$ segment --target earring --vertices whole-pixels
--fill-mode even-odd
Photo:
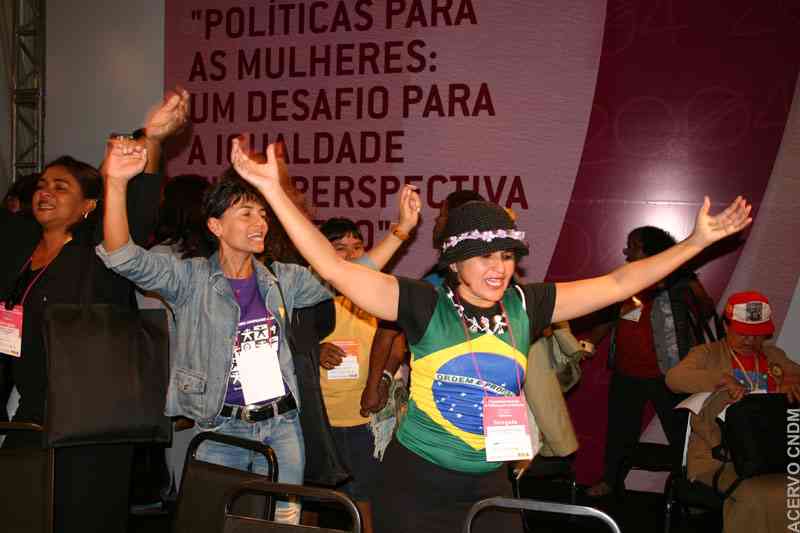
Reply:
[[[86,213],[85,211],[83,218],[86,219],[88,218],[89,211],[87,211]]]

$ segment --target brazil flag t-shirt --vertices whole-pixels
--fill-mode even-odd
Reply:
[[[483,429],[483,396],[518,396],[525,375],[527,351],[530,345],[550,323],[555,299],[555,287],[552,283],[532,284],[508,289],[504,296],[505,318],[499,305],[486,309],[474,307],[455,297],[448,287],[434,288],[426,283],[400,277],[399,325],[405,330],[412,353],[411,391],[407,414],[398,430],[397,438],[405,447],[437,465],[462,472],[483,473],[497,469],[501,463],[486,462]],[[465,336],[464,323],[467,327],[469,339]]]

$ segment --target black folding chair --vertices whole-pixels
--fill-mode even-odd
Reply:
[[[173,531],[177,533],[219,533],[219,517],[226,502],[226,495],[228,491],[246,482],[261,481],[278,481],[278,465],[276,455],[270,447],[259,442],[211,432],[203,432],[194,437],[188,446],[181,484],[177,500]],[[268,466],[268,476],[205,462],[197,458],[197,451],[200,445],[207,441],[216,442],[252,451],[264,455]],[[255,498],[242,499],[236,511],[251,516],[262,516],[267,518],[270,511],[274,506],[273,502]]]
[[[512,486],[512,494],[514,498],[544,498],[548,501],[566,501],[570,504],[575,504],[577,497],[577,486],[576,477],[571,458],[567,457],[547,457],[540,455],[536,455],[521,477],[517,478],[512,468],[509,465],[509,476]],[[534,514],[522,511],[523,530],[527,533],[533,531]]]
[[[315,487],[258,481],[245,483],[229,491],[225,504],[225,510],[223,520],[223,533],[295,533],[299,531],[305,531],[317,533],[341,533],[343,530],[290,524],[278,523],[271,520],[275,512],[270,512],[270,519],[263,519],[247,516],[241,516],[233,508],[241,496],[259,496],[271,499],[273,508],[276,497],[282,499],[290,497],[297,497],[303,500],[311,499],[317,501],[337,504],[349,513],[352,527],[349,531],[356,533],[361,533],[362,529],[361,516],[353,500],[341,492]]]
[[[473,521],[478,514],[489,508],[495,508],[542,512],[572,516],[579,516],[595,518],[605,523],[613,533],[620,533],[620,529],[614,520],[607,514],[592,507],[548,502],[537,500],[496,497],[482,500],[472,506],[464,523],[463,533],[471,533]]]
[[[514,474],[513,469],[509,468],[509,475],[512,486],[512,493],[515,498],[522,498],[526,492],[533,492],[534,486],[540,482],[558,483],[566,486],[568,493],[568,503],[575,504],[577,496],[577,488],[576,477],[571,458],[565,457],[549,457],[537,455],[519,479]]]
[[[645,442],[638,442],[635,446],[630,456],[622,464],[619,475],[615,484],[615,493],[619,499],[623,499],[626,493],[625,479],[630,471],[637,470],[652,472],[660,472],[669,473],[674,471],[679,461],[677,448],[668,444]]]
[[[671,533],[674,519],[679,519],[681,515],[687,519],[691,517],[691,509],[699,509],[721,514],[724,501],[722,497],[710,486],[698,481],[693,481],[688,479],[686,464],[689,438],[691,430],[691,413],[686,409],[679,409],[680,417],[685,416],[685,432],[680,463],[670,475],[665,484],[664,533]]]
[[[22,531],[29,533],[52,533],[53,527],[54,448],[32,449],[0,449],[0,470],[3,480],[0,484],[0,530],[9,532]],[[0,434],[15,431],[26,431],[43,432],[43,427],[37,424],[22,422],[0,422]]]

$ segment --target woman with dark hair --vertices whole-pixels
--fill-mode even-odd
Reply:
[[[408,410],[397,432],[396,439],[386,450],[378,486],[386,487],[376,495],[376,532],[402,532],[455,531],[462,527],[468,508],[482,498],[510,494],[503,461],[530,446],[522,419],[509,432],[491,421],[502,417],[502,405],[525,409],[520,397],[529,347],[548,324],[581,316],[629,297],[668,275],[711,243],[739,231],[750,223],[748,204],[739,197],[720,215],[709,216],[710,203],[707,198],[699,211],[692,235],[681,243],[656,256],[624,266],[604,276],[565,283],[511,284],[517,261],[529,252],[525,237],[502,207],[486,202],[469,202],[449,213],[444,232],[439,263],[453,273],[455,281],[437,289],[427,283],[371,271],[340,258],[326,238],[297,210],[281,187],[281,178],[289,174],[282,156],[283,146],[269,145],[267,163],[256,163],[245,154],[239,140],[234,140],[231,159],[239,174],[263,194],[298,248],[315,270],[360,308],[383,320],[396,320],[406,334],[412,355],[411,394]],[[495,513],[475,521],[479,531],[510,531],[521,527],[518,514]]]
[[[673,424],[673,408],[681,399],[666,387],[664,380],[666,373],[683,359],[692,347],[702,342],[702,332],[696,332],[691,324],[703,324],[714,312],[714,304],[693,272],[681,267],[668,276],[625,301],[610,308],[609,315],[617,318],[594,328],[590,340],[596,346],[610,331],[613,335],[607,364],[613,372],[608,395],[608,416],[603,479],[589,488],[587,494],[593,497],[607,496],[622,484],[627,473],[621,470],[635,447],[641,432],[643,411],[648,401],[652,403],[669,442],[673,444],[680,439],[680,429]],[[664,230],[653,226],[642,226],[630,231],[623,253],[628,263],[636,262],[663,252],[676,244],[674,237]]]
[[[45,309],[49,304],[80,303],[88,282],[91,302],[130,306],[133,299],[133,287],[129,282],[107,270],[95,255],[94,246],[103,238],[98,208],[103,191],[103,173],[120,162],[109,150],[102,171],[68,156],[61,157],[48,164],[39,180],[33,198],[33,217],[12,217],[0,229],[2,255],[0,259],[0,299],[5,312],[22,312],[24,318],[19,336],[20,349],[8,354],[0,354],[0,375],[7,379],[0,387],[0,405],[6,405],[8,391],[15,385],[20,395],[19,405],[13,420],[42,424],[45,419],[45,402],[47,394],[46,352],[42,332]],[[126,531],[128,510],[128,490],[132,445],[98,445],[60,448],[55,451],[54,532]],[[127,199],[132,207],[131,220],[136,239],[144,243],[153,227],[160,186],[159,177],[143,175],[138,177]],[[188,92],[170,97],[149,119],[146,128],[151,141],[160,143],[185,122]],[[2,448],[37,448],[43,446],[41,433],[14,431],[7,436]],[[86,279],[85,273],[92,270],[92,279]],[[6,410],[1,409],[0,416],[6,419]]]
[[[451,210],[455,209],[468,202],[473,201],[483,201],[485,200],[478,192],[470,190],[457,190],[448,194],[448,195],[442,203],[440,209],[434,222],[434,227],[432,233],[432,242],[434,250],[439,250],[442,244],[443,232],[446,225],[448,214]],[[440,264],[436,264],[427,271],[423,277],[424,280],[436,286],[438,286],[442,284],[446,275],[446,269],[442,269]]]
[[[352,496],[361,512],[364,533],[373,533],[371,504],[373,484],[380,464],[374,451],[382,445],[370,427],[370,418],[361,412],[361,399],[373,362],[376,346],[374,342],[382,328],[377,318],[360,309],[346,296],[337,293],[335,297],[335,330],[320,343],[320,384],[328,417],[339,452],[351,474],[350,481],[336,488]],[[352,220],[344,218],[332,218],[320,225],[320,231],[331,243],[338,256],[348,261],[361,261],[368,257],[362,233]],[[393,247],[396,251],[404,241],[399,235],[406,236],[413,231],[418,221],[418,211],[407,201],[400,206],[400,222],[376,248],[388,246],[386,241],[394,242]],[[384,265],[371,261],[366,264],[380,270]],[[383,360],[387,357],[382,353],[379,359]]]
[[[187,174],[177,176],[169,180],[163,190],[163,199],[159,212],[158,222],[154,233],[153,240],[159,246],[165,246],[173,248],[176,255],[181,258],[202,257],[209,257],[213,251],[208,241],[205,220],[202,209],[202,203],[204,195],[210,185],[207,179],[198,175]]]

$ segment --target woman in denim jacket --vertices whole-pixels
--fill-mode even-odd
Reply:
[[[125,163],[110,171],[107,179],[105,241],[96,250],[107,266],[147,290],[158,292],[174,311],[176,319],[170,387],[167,396],[166,415],[192,418],[200,430],[210,430],[262,442],[273,448],[279,461],[279,482],[302,484],[304,469],[304,443],[298,412],[301,396],[287,334],[286,321],[295,309],[309,307],[332,297],[328,288],[305,267],[274,261],[270,270],[254,258],[263,251],[267,232],[266,203],[258,190],[231,171],[208,191],[202,203],[209,231],[215,239],[216,251],[208,258],[179,259],[174,256],[152,253],[133,244],[128,237],[127,214],[122,200],[129,176],[148,158],[146,152],[123,142],[114,147]],[[249,452],[214,443],[203,443],[197,456],[208,462],[266,473],[264,459],[254,462]],[[371,268],[382,268],[402,244],[402,239],[389,234],[362,261]],[[415,227],[418,213],[410,207],[411,189],[405,188],[400,196],[400,219]],[[298,504],[278,502],[276,520],[298,524],[300,516]]]
[[[175,347],[166,405],[167,416],[183,416],[194,420],[199,430],[219,432],[265,443],[273,448],[279,460],[279,481],[301,485],[304,471],[304,442],[298,415],[300,396],[284,321],[298,308],[310,306],[332,297],[328,288],[306,268],[274,262],[270,271],[253,256],[262,252],[267,231],[266,203],[258,191],[238,176],[221,180],[206,193],[203,206],[208,228],[216,242],[216,250],[210,258],[179,259],[173,256],[149,252],[130,241],[124,197],[128,181],[147,160],[146,150],[121,141],[114,146],[120,163],[107,171],[104,240],[96,252],[109,268],[147,290],[158,292],[176,313]],[[197,457],[209,462],[266,473],[264,457],[258,461],[248,451],[215,443],[203,443]],[[299,503],[278,502],[276,519],[298,524],[300,515]]]

